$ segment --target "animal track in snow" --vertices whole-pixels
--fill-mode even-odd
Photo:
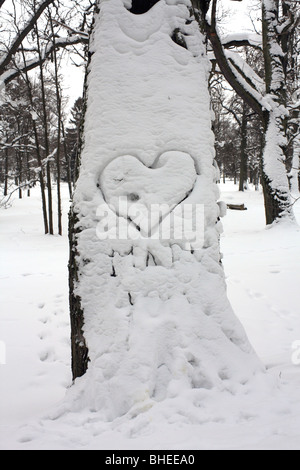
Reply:
[[[249,289],[246,289],[246,291],[249,297],[255,299],[261,299],[264,295],[262,293],[253,291]]]
[[[41,362],[53,362],[56,360],[55,357],[55,353],[53,348],[49,347],[44,350],[40,352],[39,357]]]

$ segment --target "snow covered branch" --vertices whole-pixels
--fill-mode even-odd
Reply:
[[[261,95],[253,84],[251,80],[246,79],[246,75],[241,73],[240,67],[236,67],[235,61],[231,58],[231,62],[229,61],[223,46],[222,41],[217,31],[216,18],[217,0],[213,0],[212,9],[212,14],[211,23],[206,22],[206,27],[209,39],[211,43],[219,68],[230,85],[237,93],[258,115],[263,116],[264,109],[264,105],[262,104],[263,96]]]
[[[10,201],[14,193],[20,190],[21,189],[29,189],[33,187],[38,181],[38,180],[33,178],[29,181],[27,181],[15,187],[11,190],[7,196],[3,196],[0,200],[0,207],[7,208],[8,208],[9,204]]]
[[[241,55],[236,52],[232,51],[225,51],[225,55],[230,63],[239,73],[246,82],[256,91],[261,94],[260,100],[263,101],[263,94],[265,90],[265,84],[263,80],[258,76],[250,65],[243,59]]]
[[[298,27],[300,22],[300,12],[293,11],[292,9],[285,4],[285,8],[287,9],[286,14],[286,18],[284,22],[276,27],[276,30],[279,35],[282,35],[291,33],[294,29]]]
[[[22,74],[28,72],[33,69],[44,63],[53,53],[54,49],[61,48],[65,48],[69,46],[73,46],[79,44],[84,44],[88,43],[88,38],[81,35],[77,35],[75,36],[71,36],[64,38],[56,38],[55,43],[51,43],[44,51],[42,57],[37,56],[32,59],[26,63],[18,64],[13,68],[8,70],[2,75],[0,83],[0,88],[7,84]]]
[[[222,37],[221,40],[222,45],[225,49],[233,47],[239,47],[248,46],[261,50],[262,48],[262,38],[261,36],[257,34],[241,33],[237,33],[233,34],[226,34],[228,35]]]
[[[43,0],[27,22],[25,26],[17,35],[9,47],[7,51],[0,60],[0,76],[5,72],[6,68],[9,64],[21,45],[24,40],[27,36],[32,30],[37,21],[45,10],[54,0]]]
[[[19,141],[29,136],[31,134],[29,133],[25,133],[27,134],[23,134],[19,136],[18,136],[10,142],[0,142],[0,146],[3,148],[13,148],[20,147],[20,144],[18,144]]]

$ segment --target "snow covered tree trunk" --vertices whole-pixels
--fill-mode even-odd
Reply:
[[[262,174],[262,182],[264,191],[266,215],[267,224],[271,224],[275,221],[286,216],[293,218],[293,214],[290,196],[290,191],[285,162],[287,157],[287,126],[288,112],[286,107],[287,103],[287,93],[284,66],[285,62],[285,55],[282,50],[279,31],[279,2],[275,0],[263,0],[262,6],[263,30],[263,46],[265,66],[266,93],[272,96],[273,100],[272,110],[265,113],[265,145],[263,157]]]
[[[145,13],[137,15],[130,11],[131,2],[127,0],[100,0],[90,44],[91,57],[87,80],[87,97],[80,171],[70,217],[70,295],[72,330],[73,379],[84,376],[74,384],[76,406],[103,411],[103,419],[112,420],[132,410],[144,410],[165,399],[175,399],[190,391],[216,388],[225,390],[247,382],[262,368],[228,302],[223,270],[220,260],[219,238],[222,227],[219,219],[224,213],[224,206],[218,202],[217,173],[214,163],[214,138],[211,128],[211,112],[208,85],[209,64],[206,54],[204,38],[194,17],[191,3],[171,0],[160,1]]]

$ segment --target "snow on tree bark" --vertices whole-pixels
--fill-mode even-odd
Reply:
[[[74,386],[75,406],[102,410],[104,419],[112,420],[134,409],[143,410],[162,400],[179,397],[188,390],[213,389],[225,390],[237,384],[244,384],[262,368],[228,302],[223,270],[220,260],[219,236],[222,228],[219,218],[223,212],[223,205],[217,203],[219,197],[214,162],[214,138],[211,128],[211,114],[208,80],[209,67],[203,37],[198,24],[191,15],[191,1],[160,1],[145,14],[136,15],[129,11],[131,4],[128,0],[101,0],[90,43],[91,58],[87,80],[87,96],[81,165],[71,213],[70,236],[71,245],[70,284],[74,378],[84,375]],[[146,215],[151,205],[161,203],[167,208],[164,217],[187,205],[204,205],[205,220],[203,244],[199,247],[171,237],[163,240],[147,238],[143,218],[133,220],[130,211],[135,201]],[[129,227],[137,237],[101,239],[101,217],[104,211],[124,229]],[[173,39],[175,30],[181,32],[186,48]],[[117,205],[117,197],[127,201],[124,207]],[[113,224],[108,233],[115,234]]]
[[[266,216],[267,224],[270,224],[277,220],[286,216],[293,218],[293,214],[288,180],[285,163],[287,155],[287,127],[288,111],[286,107],[287,103],[287,94],[284,67],[285,54],[283,53],[280,41],[279,26],[279,3],[274,0],[264,0],[262,4],[263,32],[263,45],[265,69],[266,92],[272,99],[272,104],[271,109],[265,116],[265,145],[263,157],[262,174],[262,180],[265,197]]]

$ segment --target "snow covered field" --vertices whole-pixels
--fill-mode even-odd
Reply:
[[[70,361],[67,264],[68,260],[67,215],[69,204],[66,187],[64,202],[65,236],[44,236],[38,190],[31,199],[14,200],[11,208],[0,210],[0,348],[6,346],[6,358],[0,355],[0,449],[244,449],[300,449],[300,364],[300,300],[299,277],[300,255],[300,228],[288,226],[265,228],[262,194],[251,190],[242,195],[231,183],[221,186],[223,200],[228,203],[246,203],[247,211],[229,211],[223,222],[225,232],[221,239],[229,298],[236,314],[242,322],[253,346],[266,367],[275,391],[259,403],[259,389],[249,395],[246,409],[241,411],[238,397],[216,397],[213,391],[205,390],[205,405],[202,412],[203,420],[179,420],[158,426],[157,415],[152,427],[146,424],[146,417],[109,423],[102,423],[88,411],[61,417],[56,410],[71,382]],[[294,210],[300,224],[300,200]]]

